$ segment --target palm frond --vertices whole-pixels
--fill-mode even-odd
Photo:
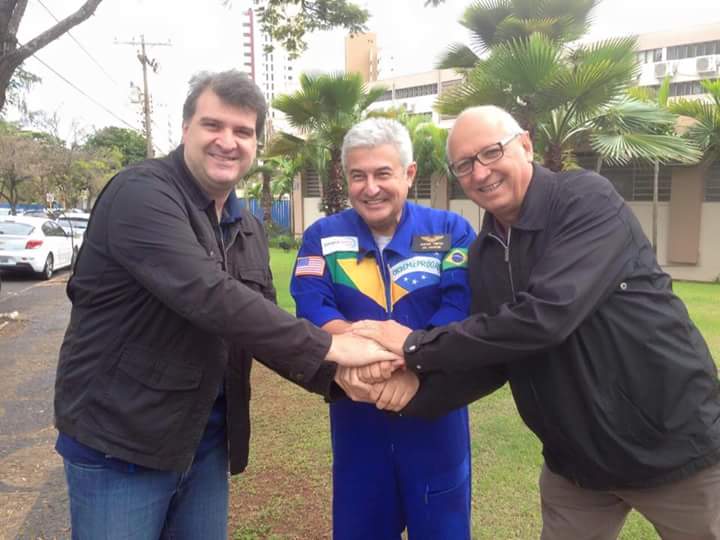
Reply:
[[[601,155],[605,161],[617,165],[622,165],[634,160],[665,163],[677,162],[682,163],[697,163],[702,157],[702,153],[698,147],[686,140],[670,135],[641,133],[621,134],[614,134],[592,133],[590,137],[590,144],[594,151]]]
[[[479,55],[474,52],[471,48],[462,44],[456,43],[450,45],[446,51],[439,57],[436,63],[436,69],[450,69],[463,70],[470,69],[475,66],[479,59]]]

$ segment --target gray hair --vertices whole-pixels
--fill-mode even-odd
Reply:
[[[229,70],[221,72],[212,72],[202,71],[192,76],[189,83],[189,90],[183,106],[183,123],[188,123],[195,113],[199,96],[208,88],[214,92],[223,102],[229,105],[244,108],[255,112],[257,116],[255,129],[257,138],[261,137],[263,132],[267,110],[267,105],[263,94],[254,82],[244,73],[237,70]]]
[[[348,152],[356,148],[371,148],[387,144],[392,145],[397,151],[401,164],[405,169],[413,160],[413,152],[412,143],[408,131],[400,122],[387,118],[368,118],[354,125],[346,134],[343,141],[341,156],[343,169],[346,170],[347,156]]]
[[[481,106],[475,106],[464,109],[456,119],[455,124],[464,116],[472,116],[481,117],[485,123],[500,127],[508,135],[516,133],[521,133],[524,131],[517,121],[509,112],[504,109],[494,105],[485,105]],[[449,148],[452,131],[452,127],[446,141],[446,154],[448,161],[450,158],[450,153]]]

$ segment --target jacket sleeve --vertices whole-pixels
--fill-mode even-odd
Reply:
[[[418,372],[440,371],[453,372],[472,370],[484,366],[525,360],[534,354],[562,343],[598,306],[611,293],[631,267],[637,250],[628,219],[629,210],[608,182],[590,174],[590,178],[574,178],[547,211],[553,216],[550,229],[543,232],[549,236],[543,253],[531,271],[527,287],[518,292],[515,303],[502,305],[495,315],[479,313],[457,323],[427,331],[413,332],[404,343],[408,367]]]
[[[448,324],[452,322],[465,319],[469,315],[471,293],[468,281],[468,249],[476,237],[475,232],[467,221],[459,215],[449,214],[449,227],[452,240],[451,248],[446,254],[442,261],[440,281],[441,297],[441,304],[437,311],[430,318],[427,327],[431,328]]]
[[[334,364],[323,361],[330,346],[330,336],[306,321],[296,319],[258,293],[247,287],[223,270],[212,248],[203,246],[191,224],[191,217],[179,193],[174,187],[154,177],[135,173],[116,179],[124,182],[115,192],[113,200],[109,201],[107,243],[111,256],[164,305],[203,330],[240,343],[255,356],[262,359],[270,368],[310,389],[324,393],[323,389],[313,388],[314,381],[327,387],[325,371],[332,370]]]
[[[322,252],[319,226],[313,225],[305,232],[291,280],[290,291],[296,303],[296,313],[298,317],[305,318],[320,327],[332,320],[346,320],[336,305],[334,289],[329,269],[327,268]],[[311,260],[308,258],[312,258],[316,263],[321,262],[322,268],[317,270],[318,276],[311,273],[298,274],[297,266],[298,262]]]

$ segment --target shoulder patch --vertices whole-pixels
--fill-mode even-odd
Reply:
[[[454,248],[449,251],[443,260],[442,265],[442,271],[457,268],[467,268],[468,262],[467,248]]]
[[[348,251],[359,252],[359,244],[357,236],[332,236],[332,237],[321,238],[322,254],[326,255],[342,251]]]
[[[325,261],[323,257],[319,256],[308,256],[304,257],[298,257],[294,274],[296,277],[305,276],[316,276],[320,277],[323,276],[325,267]]]

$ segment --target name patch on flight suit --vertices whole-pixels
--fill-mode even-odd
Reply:
[[[445,235],[423,235],[413,236],[412,243],[412,250],[416,252],[431,252],[446,251],[450,249],[451,245],[451,236],[447,234]]]
[[[357,236],[332,236],[332,237],[321,238],[322,254],[325,256],[338,252],[359,252],[359,244]]]

